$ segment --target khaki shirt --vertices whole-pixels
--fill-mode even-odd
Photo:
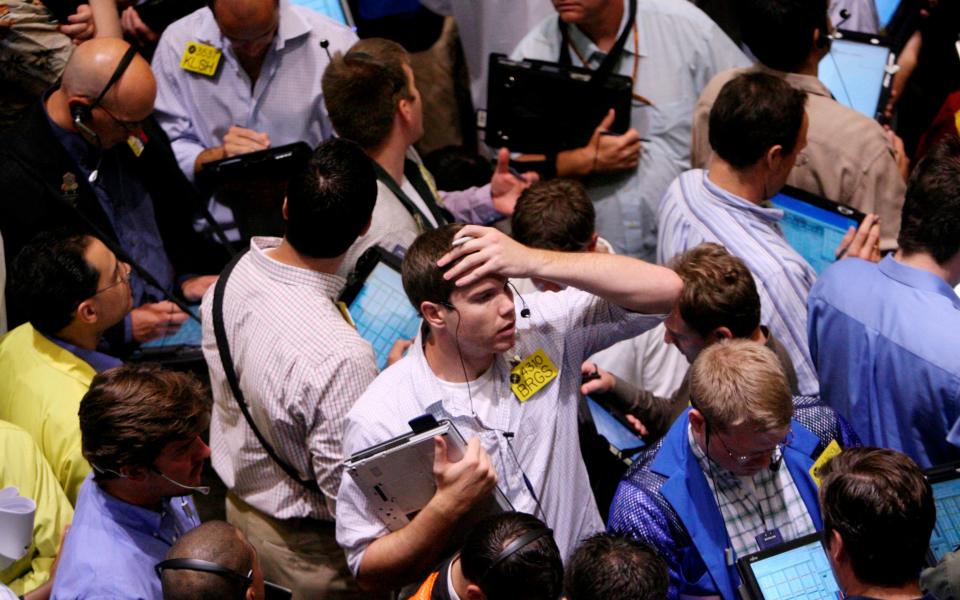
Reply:
[[[782,77],[792,86],[808,94],[807,112],[809,116],[808,145],[801,153],[788,179],[787,184],[841,203],[847,204],[865,213],[876,213],[880,216],[881,250],[895,250],[900,226],[900,215],[904,200],[905,184],[898,170],[892,144],[879,123],[837,102],[823,83],[814,76],[780,72],[756,66],[750,69],[759,69]],[[691,163],[694,168],[706,168],[712,153],[709,141],[709,112],[723,85],[747,69],[733,69],[718,74],[704,89],[695,107],[692,135]]]

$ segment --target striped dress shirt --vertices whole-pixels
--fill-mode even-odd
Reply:
[[[677,255],[705,242],[714,242],[725,246],[730,253],[742,259],[753,274],[761,301],[761,321],[786,348],[796,369],[800,393],[806,395],[819,395],[819,383],[810,356],[806,332],[807,318],[806,298],[816,278],[815,271],[786,241],[779,226],[783,210],[755,205],[718,187],[709,180],[706,170],[686,171],[674,181],[660,202],[659,211],[658,262],[665,263]]]
[[[280,243],[280,238],[254,237],[249,252],[237,264],[225,288],[223,313],[226,334],[241,388],[258,428],[281,458],[305,477],[317,480],[323,495],[311,492],[289,478],[269,457],[245,421],[226,379],[218,351],[212,321],[213,286],[204,297],[202,306],[203,351],[209,370],[214,401],[210,432],[213,466],[225,485],[245,502],[278,520],[299,517],[332,520],[341,476],[343,424],[346,413],[378,373],[373,350],[343,318],[334,301],[345,281],[340,277],[280,263],[266,254]]]

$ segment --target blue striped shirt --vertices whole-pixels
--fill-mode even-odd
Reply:
[[[659,205],[658,263],[666,263],[676,255],[705,242],[715,242],[723,245],[734,255],[743,260],[754,276],[761,302],[761,320],[783,344],[795,366],[801,394],[818,395],[820,386],[809,354],[806,331],[807,317],[806,298],[816,278],[814,270],[786,241],[779,226],[783,210],[758,206],[718,187],[709,180],[705,170],[690,170],[679,176],[670,186]]]

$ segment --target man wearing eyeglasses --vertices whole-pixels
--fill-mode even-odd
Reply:
[[[735,600],[740,582],[736,567],[736,559],[822,529],[816,486],[811,473],[820,454],[837,452],[843,444],[859,445],[856,435],[829,408],[793,399],[776,354],[758,343],[740,339],[717,343],[703,350],[691,367],[691,407],[674,424],[663,439],[639,457],[623,479],[611,505],[609,530],[630,535],[653,545],[669,565],[671,595],[702,596]]]
[[[87,235],[65,232],[50,232],[38,235],[19,254],[13,264],[9,286],[10,302],[29,320],[0,339],[0,418],[26,429],[41,449],[71,503],[75,505],[79,489],[90,468],[81,452],[77,412],[80,401],[95,374],[120,365],[121,361],[97,349],[105,331],[119,322],[130,312],[132,300],[128,283],[129,266],[121,261],[99,240]]]
[[[78,47],[65,68],[60,85],[50,91],[18,125],[0,138],[0,187],[4,195],[0,208],[0,225],[9,261],[36,232],[64,225],[107,239],[111,238],[170,293],[176,293],[189,301],[198,301],[225,262],[227,254],[192,231],[192,217],[199,207],[194,190],[178,170],[166,136],[151,118],[156,88],[149,64],[120,39],[93,39]],[[130,280],[134,310],[107,337],[114,350],[165,335],[171,322],[178,324],[186,320],[187,314],[162,301],[165,295],[135,274]],[[11,326],[20,322],[23,316],[11,311]]]

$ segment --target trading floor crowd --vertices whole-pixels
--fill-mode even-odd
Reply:
[[[0,0],[0,600],[135,599],[724,599],[824,598],[945,600],[960,597],[960,74],[960,0],[102,0]],[[843,56],[858,44],[886,49],[875,86]],[[412,318],[413,330],[367,327],[374,283],[394,291],[378,308],[391,319]],[[751,566],[799,548],[813,558],[773,573]]]

